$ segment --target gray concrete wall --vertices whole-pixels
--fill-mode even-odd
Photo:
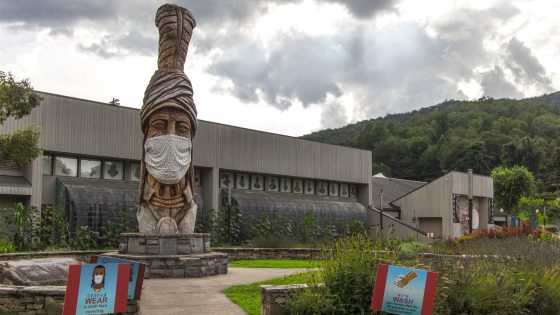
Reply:
[[[400,238],[406,240],[411,235],[421,241],[428,243],[429,241],[428,237],[423,233],[413,228],[414,225],[402,221],[392,217],[384,213],[383,220],[383,236],[385,237]],[[372,221],[370,221],[370,227],[376,235],[380,235],[381,226],[380,221],[381,216],[379,211],[368,208],[368,219]]]
[[[468,195],[468,174],[460,172],[451,172],[395,201],[391,203],[401,208],[401,220],[408,223],[412,222],[415,209],[417,217],[430,218],[441,218],[442,222],[442,233],[441,237],[445,238],[448,236],[456,237],[461,236],[461,224],[457,223],[453,223],[453,194]],[[473,175],[473,194],[476,199],[476,208],[478,212],[481,203],[487,203],[487,198],[493,198],[493,181],[492,177],[479,175]],[[487,227],[487,206],[482,205],[482,213],[480,216],[480,227]]]
[[[366,207],[371,203],[370,182],[372,159],[370,151],[316,142],[280,135],[199,120],[199,127],[193,144],[194,150],[193,165],[202,169],[203,190],[202,195],[206,209],[219,207],[219,170],[223,169],[237,171],[351,183],[358,185],[359,202]],[[41,105],[33,110],[31,114],[19,120],[8,119],[0,128],[0,132],[8,132],[32,124],[43,127],[40,144],[46,153],[71,155],[84,157],[113,158],[125,161],[128,169],[129,162],[141,160],[141,144],[143,136],[140,129],[139,109],[114,106],[102,103],[46,93],[41,93],[44,99]],[[32,195],[30,204],[38,207],[42,204],[54,204],[54,177],[42,175],[42,162],[40,157],[24,170],[32,185],[31,191],[24,193]],[[6,193],[0,187],[0,194]]]

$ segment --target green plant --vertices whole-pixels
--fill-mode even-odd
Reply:
[[[118,214],[119,221],[115,222],[109,220],[107,221],[108,227],[101,227],[102,235],[99,240],[104,243],[107,247],[114,248],[118,247],[120,242],[120,233],[130,233],[138,231],[138,222],[135,217],[131,217],[124,211],[120,211]],[[136,206],[130,209],[132,213],[136,213],[139,207],[137,204]]]
[[[222,207],[221,210],[216,212],[213,208],[209,209],[208,214],[205,219],[205,231],[212,234],[211,243],[212,241],[212,246],[219,246],[228,245],[228,207]],[[230,235],[231,237],[230,242],[233,244],[239,244],[240,220],[241,220],[242,212],[238,206],[233,206],[231,209]]]
[[[259,315],[261,307],[261,290],[260,285],[280,285],[309,283],[308,282],[314,272],[292,275],[274,279],[262,281],[247,285],[236,285],[222,291],[231,301],[239,305],[250,315]]]
[[[330,243],[324,247],[324,256],[320,263],[322,269],[307,283],[315,283],[322,282],[325,286],[312,286],[307,290],[296,294],[293,298],[286,301],[285,305],[284,314],[372,314],[370,307],[378,263],[400,264],[406,263],[400,261],[399,242],[389,239],[382,241],[380,239],[374,240],[374,234],[363,231],[342,237]]]
[[[75,231],[74,234],[70,240],[70,247],[75,250],[88,250],[94,248],[98,246],[97,240],[99,240],[99,232],[93,230],[88,226],[78,226]]]
[[[0,241],[0,254],[2,254],[14,252],[16,248],[10,242],[7,236]]]

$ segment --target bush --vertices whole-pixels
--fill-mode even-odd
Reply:
[[[559,231],[557,227],[547,227],[546,230],[553,233],[558,233]]]
[[[400,242],[390,240],[383,242],[379,240],[374,242],[372,234],[362,232],[341,238],[325,246],[325,255],[320,264],[323,269],[316,274],[317,279],[310,279],[309,283],[323,282],[324,286],[312,286],[306,291],[296,294],[293,299],[286,300],[284,314],[375,314],[370,309],[378,263],[400,264],[397,250]]]
[[[350,221],[346,219],[342,219],[339,224],[335,225],[330,217],[323,218],[316,216],[312,210],[308,210],[302,219],[295,218],[291,210],[287,207],[283,212],[283,214],[275,213],[271,215],[267,213],[263,212],[257,217],[250,215],[248,217],[248,228],[244,235],[249,239],[260,238],[268,239],[281,238],[290,238],[308,244],[313,243],[317,240],[327,240],[361,231],[365,229],[361,220],[354,218]]]
[[[402,243],[391,240],[373,242],[369,236],[355,235],[335,242],[328,249],[337,249],[336,254],[328,251],[321,265],[324,269],[318,272],[318,279],[309,283],[324,282],[324,287],[312,286],[309,290],[296,294],[285,303],[285,314],[386,314],[382,312],[371,311],[370,307],[378,264],[383,263],[438,272],[439,277],[433,314],[441,315],[464,314],[560,314],[560,261],[558,257],[560,250],[560,242],[541,242],[528,237],[493,238],[489,239],[475,238],[461,244],[462,254],[489,255],[485,257],[456,257],[441,255],[444,251],[433,251],[432,255],[419,255],[415,258],[398,250]]]
[[[15,246],[12,245],[9,240],[7,236],[0,241],[0,254],[10,253],[15,251]]]
[[[212,246],[223,246],[228,244],[228,207],[222,207],[220,211],[216,212],[213,208],[209,209],[208,214],[205,218],[204,227],[204,232],[212,234],[211,240]],[[233,206],[231,210],[230,233],[231,238],[229,242],[232,245],[239,245],[240,220],[242,215],[242,213],[238,206]]]
[[[509,227],[504,227],[501,229],[481,229],[470,234],[466,234],[462,237],[456,238],[449,237],[442,241],[435,240],[434,245],[436,248],[442,246],[448,249],[459,246],[460,244],[477,239],[497,239],[520,238],[528,238],[533,240],[550,241],[556,241],[557,239],[551,232],[540,229],[542,228],[533,229],[531,223],[523,221],[522,223],[522,227],[517,228]]]

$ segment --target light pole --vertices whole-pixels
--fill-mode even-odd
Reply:
[[[538,215],[539,211],[540,210],[536,209],[536,226],[538,229]]]

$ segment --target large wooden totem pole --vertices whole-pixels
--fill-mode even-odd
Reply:
[[[193,183],[194,175],[192,163],[192,142],[197,130],[197,112],[193,99],[193,90],[190,81],[184,72],[184,65],[192,32],[196,25],[194,17],[187,9],[171,4],[164,4],[157,10],[155,23],[159,30],[158,70],[154,73],[145,92],[140,115],[141,128],[144,135],[142,147],[142,169],[139,196],[140,207],[137,214],[140,233],[165,235],[174,234],[186,234],[194,232],[197,207],[193,199]]]

